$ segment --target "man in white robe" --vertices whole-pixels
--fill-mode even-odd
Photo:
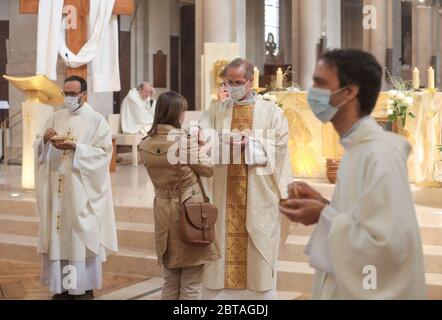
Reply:
[[[111,132],[106,120],[86,103],[87,85],[86,81],[79,77],[74,76],[67,79],[64,85],[65,109],[56,112],[46,123],[43,136],[35,141],[36,161],[36,194],[40,217],[38,252],[43,255],[42,282],[55,294],[53,299],[93,299],[93,290],[102,288],[102,263],[106,261],[108,256],[118,251],[109,166],[112,154]]]
[[[236,59],[230,63],[227,69],[228,92],[220,90],[219,103],[213,107],[203,115],[200,124],[204,134],[214,146],[212,155],[216,164],[210,188],[214,203],[219,210],[216,230],[222,253],[222,258],[207,265],[203,273],[203,299],[217,300],[254,299],[276,299],[277,260],[281,234],[287,235],[285,231],[281,232],[281,220],[278,210],[278,200],[286,196],[287,186],[292,180],[288,149],[288,123],[281,110],[275,103],[258,99],[252,91],[253,77],[253,65],[242,59]],[[217,138],[242,125],[251,130],[247,133],[241,132],[245,139],[233,139],[234,143]],[[245,159],[230,159],[231,150],[225,148],[227,143],[233,150],[240,144],[238,156],[241,152]],[[244,168],[243,175],[235,176],[235,168]]]
[[[121,111],[121,122],[122,132],[125,134],[136,134],[146,136],[148,131],[151,129],[154,118],[156,106],[156,102],[154,98],[155,91],[151,84],[146,81],[138,86],[138,88],[133,88],[122,102]]]
[[[306,249],[310,265],[316,269],[312,299],[426,299],[423,253],[418,225],[407,173],[407,161],[410,151],[409,143],[400,136],[384,131],[370,115],[375,106],[382,83],[382,68],[372,55],[358,50],[335,50],[326,53],[317,63],[314,75],[314,87],[309,90],[309,104],[316,116],[325,123],[331,121],[341,138],[340,142],[346,151],[339,168],[335,190],[330,203],[305,183],[294,183],[289,188],[290,200],[279,209],[292,220],[307,225],[318,224]]]

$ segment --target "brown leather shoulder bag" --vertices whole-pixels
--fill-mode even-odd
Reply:
[[[215,225],[218,215],[218,209],[212,204],[207,196],[201,181],[201,179],[197,174],[198,182],[205,202],[186,202],[182,204],[182,180],[181,161],[178,162],[179,180],[179,230],[180,240],[184,243],[194,246],[202,247],[210,245],[214,242],[215,236]]]

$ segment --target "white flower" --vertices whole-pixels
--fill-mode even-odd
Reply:
[[[398,92],[397,97],[398,99],[403,100],[405,97],[404,93],[400,92]]]
[[[388,108],[389,106],[391,108],[393,106],[394,102],[392,99],[388,99],[386,102]]]
[[[392,115],[394,112],[392,108],[388,108],[387,110],[387,114],[389,115]]]
[[[408,106],[412,106],[414,102],[413,98],[411,97],[406,97],[404,101]]]
[[[277,96],[273,95],[271,95],[269,100],[275,102],[277,102],[278,101]]]
[[[396,90],[390,90],[388,93],[390,97],[391,98],[395,98],[398,93]]]
[[[270,100],[270,95],[271,94],[267,93],[262,96],[264,100]]]
[[[258,94],[256,98],[259,100],[263,100],[263,95]]]

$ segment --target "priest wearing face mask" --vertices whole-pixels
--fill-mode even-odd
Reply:
[[[152,85],[147,82],[143,82],[138,87],[131,90],[123,101],[121,107],[121,122],[122,132],[125,134],[136,134],[146,136],[148,131],[151,129],[155,113],[156,105],[156,100],[154,99],[155,91]]]
[[[65,108],[53,114],[45,124],[44,136],[36,140],[34,147],[36,152],[36,195],[40,217],[38,252],[42,254],[42,281],[54,295],[53,299],[63,300],[88,299],[93,298],[93,290],[102,288],[102,263],[106,261],[108,256],[118,251],[109,167],[112,155],[111,131],[105,119],[86,102],[87,92],[87,83],[82,77],[73,76],[66,79],[63,90]]]
[[[226,86],[219,93],[219,102],[202,116],[200,126],[212,147],[212,154],[215,164],[213,180],[209,185],[214,203],[219,212],[216,228],[220,242],[222,258],[207,265],[203,274],[203,299],[221,300],[250,299],[266,300],[276,298],[277,259],[281,233],[281,217],[278,210],[278,199],[285,196],[288,184],[292,181],[288,150],[288,123],[281,110],[275,103],[258,99],[252,90],[254,69],[252,64],[243,59],[235,59],[226,68]]]
[[[316,271],[312,299],[426,299],[426,293],[422,247],[407,171],[407,161],[410,151],[410,144],[400,136],[384,131],[371,115],[377,101],[381,86],[383,73],[382,68],[372,55],[358,50],[335,50],[326,53],[318,60],[313,77],[314,85],[309,91],[308,98],[310,108],[323,123],[331,122],[341,138],[340,142],[346,151],[338,172],[337,183],[331,201],[324,199],[321,194],[305,183],[294,183],[289,186],[289,201],[280,207],[281,212],[292,220],[307,225],[318,224],[306,248],[310,264]]]

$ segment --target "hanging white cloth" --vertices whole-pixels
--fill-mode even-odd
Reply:
[[[97,93],[117,91],[121,90],[119,73],[118,22],[116,16],[112,16],[115,0],[90,0],[89,19],[89,40],[76,55],[66,46],[66,19],[63,19],[63,0],[48,0],[39,2],[38,36],[37,45],[37,74],[43,74],[54,80],[58,79],[56,70],[57,62],[57,54],[59,54],[67,66],[77,68],[91,62],[93,91]]]

